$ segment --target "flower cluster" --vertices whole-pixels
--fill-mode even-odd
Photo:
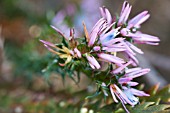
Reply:
[[[101,82],[101,90],[105,96],[108,96],[108,89],[113,98],[116,103],[120,101],[124,107],[127,112],[129,111],[125,108],[125,104],[129,104],[134,107],[139,101],[138,96],[150,96],[142,91],[140,91],[132,87],[139,85],[138,83],[133,81],[135,77],[136,78],[146,74],[151,70],[149,69],[143,69],[137,65],[140,63],[136,57],[136,54],[143,54],[142,50],[135,46],[135,44],[143,44],[158,45],[160,41],[158,37],[145,34],[139,31],[141,24],[147,20],[150,16],[146,10],[142,12],[133,18],[129,20],[128,19],[132,6],[125,1],[124,3],[119,17],[112,17],[108,9],[104,7],[101,7],[100,10],[102,16],[94,26],[89,33],[84,22],[83,25],[85,35],[83,39],[79,41],[74,36],[74,29],[70,29],[70,36],[66,36],[57,28],[53,27],[59,34],[63,36],[68,43],[67,47],[63,45],[61,46],[42,40],[41,41],[48,49],[50,51],[57,55],[62,59],[64,59],[65,63],[60,63],[61,66],[65,66],[73,61],[82,61],[94,71],[96,75],[100,72],[104,72],[103,79],[98,79],[97,76],[93,76],[97,83]],[[106,71],[103,71],[103,67],[107,67]],[[106,90],[102,87],[109,88]]]

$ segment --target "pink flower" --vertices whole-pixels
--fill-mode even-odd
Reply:
[[[125,73],[129,73],[137,71],[143,69],[140,67],[135,67],[137,68],[133,68],[127,69],[126,68]]]
[[[131,104],[129,105],[134,106],[138,103],[139,103],[139,100],[136,96],[135,98],[135,94],[137,96],[148,96],[150,95],[145,93],[145,92],[137,90],[137,89],[132,88],[128,88],[124,86],[121,88],[123,88],[122,90],[115,84],[111,84],[110,87],[110,91],[114,101],[117,103],[118,103],[117,97],[119,100],[120,100],[123,106],[127,113],[129,113],[129,112],[126,107],[125,104]],[[132,84],[136,84],[138,83],[134,83]]]
[[[111,30],[112,28],[116,23],[116,22],[113,23],[109,25],[108,26],[107,21],[105,25],[107,27],[103,28],[103,31],[99,34],[102,36]],[[118,26],[118,28],[119,28],[119,27]]]
[[[122,86],[126,85],[131,86],[135,86],[139,84],[138,82],[133,82],[132,80],[134,79],[130,77],[122,77],[118,80],[119,84],[123,85]]]
[[[136,86],[140,83],[137,82],[129,81],[127,84],[132,87],[132,86]]]
[[[147,94],[143,91],[138,90],[133,88],[130,89],[130,90],[134,95],[139,96],[149,96],[151,95]]]
[[[103,18],[107,20],[108,25],[110,25],[112,22],[112,17],[108,9],[104,7],[100,7],[100,11]]]
[[[90,34],[90,39],[88,43],[88,46],[93,46],[93,45],[98,37],[98,34],[103,30],[101,29],[105,29],[107,27],[104,25],[105,21],[102,17],[95,25],[92,30]]]
[[[111,47],[115,47],[116,45],[120,46],[124,45],[121,43],[120,45],[120,42],[121,42],[126,38],[119,37],[121,38],[115,38],[105,42],[100,41],[102,42],[100,43],[104,46]],[[115,44],[115,43],[119,43],[119,44]]]
[[[91,68],[95,69],[99,69],[100,68],[100,64],[98,62],[93,56],[88,56],[90,55],[86,54],[86,57],[88,61],[90,66],[91,66]]]
[[[117,95],[117,89],[116,88],[118,87],[114,87],[117,85],[114,84],[112,85],[110,85],[110,91],[112,95],[113,99],[117,104],[118,102],[118,101],[115,95],[116,93]],[[120,89],[119,88],[119,90],[120,90]]]
[[[129,69],[124,72],[126,72],[124,76],[126,77],[133,78],[131,79],[139,77],[146,74],[151,70],[149,69],[145,68],[147,69],[135,68],[131,68],[133,69]]]
[[[117,57],[109,54],[104,53],[100,53],[99,52],[98,57],[107,62],[114,63],[119,66],[120,66],[123,64],[121,63],[125,63],[123,59]]]
[[[132,106],[136,105],[139,101],[139,99],[133,95],[133,94],[130,90],[126,89],[128,90],[123,90],[123,92],[131,103],[134,103],[130,105],[132,105]],[[130,104],[129,102],[128,104]],[[126,103],[125,102],[125,104],[126,104]]]
[[[140,28],[140,25],[147,20],[150,16],[150,14],[148,14],[148,11],[144,11],[142,12],[130,20],[127,25],[127,28],[130,29],[134,27],[135,28]],[[118,22],[118,26],[121,26],[119,25],[125,24],[129,16],[132,6],[130,6],[127,2],[126,0],[123,5],[122,10],[120,14],[120,16]]]
[[[133,61],[132,66],[137,66],[139,63],[138,59],[133,55],[127,51],[123,52],[124,57],[128,60],[132,60]]]
[[[94,51],[98,51],[102,48],[100,46],[96,46],[94,47],[93,48]]]
[[[137,52],[137,53],[144,54],[144,52],[140,49],[131,43],[127,41],[125,43],[133,50]]]
[[[122,46],[118,47],[103,47],[102,50],[104,50],[108,52],[121,52],[126,50],[126,48]]]
[[[122,41],[121,43],[126,47],[126,51],[132,55],[136,55],[136,54],[129,46],[126,42],[128,41]]]
[[[132,79],[133,78],[127,77],[122,77],[117,81],[121,84],[125,84],[129,83]]]
[[[80,51],[76,48],[74,48],[74,52],[76,53],[79,58],[83,57],[82,56]]]
[[[53,47],[56,47],[56,45],[47,41],[41,40],[39,41],[46,45]]]
[[[125,94],[116,84],[112,84],[111,86],[110,84],[110,91],[112,95],[113,99],[117,104],[118,102],[117,98],[120,100],[123,106],[127,113],[129,113],[129,112],[126,107],[125,104],[129,104],[133,106],[137,104],[139,102],[138,98],[137,98],[129,92],[130,93],[125,92]]]
[[[121,28],[116,28],[118,29],[113,29],[107,33],[100,37],[100,42],[104,44],[108,43],[109,42],[116,37],[119,33],[118,30]]]
[[[124,45],[126,49],[126,50],[122,52],[127,60],[132,60],[133,61],[132,65],[135,66],[137,66],[139,62],[138,63],[138,59],[135,57],[136,55],[135,51],[136,52],[140,54],[143,54],[143,51],[129,42],[125,40],[126,41],[122,41],[122,42]]]
[[[123,5],[122,9],[118,22],[118,26],[119,26],[125,23],[127,20],[129,16],[132,6],[130,6],[127,2],[126,0]]]
[[[133,36],[133,39],[135,43],[143,44],[141,43],[145,44],[154,45],[158,45],[160,41],[160,39],[158,37],[146,34],[145,34],[138,32],[134,35],[136,36]]]
[[[114,38],[116,39],[112,39],[109,41],[105,42],[101,41],[102,45],[103,45],[102,50],[104,50],[108,52],[117,52],[126,51],[127,49],[123,41],[125,39],[123,38]]]
[[[130,61],[116,69],[111,72],[114,74],[118,74],[119,73],[128,66],[132,63],[131,59]]]
[[[154,45],[158,45],[160,40],[158,37],[146,34],[140,32],[132,33],[131,32],[129,29],[125,28],[124,28],[119,32],[124,36],[131,37],[134,41],[135,43],[140,44],[147,44]]]
[[[133,18],[128,22],[128,24],[127,28],[130,29],[133,27],[138,28],[140,28],[140,25],[147,20],[150,16],[150,14],[148,14],[148,11],[144,11],[142,12]]]
[[[128,92],[132,92],[130,93],[137,96],[151,96],[143,91],[138,90],[133,88],[128,88],[124,86],[122,87],[124,91],[124,93]]]

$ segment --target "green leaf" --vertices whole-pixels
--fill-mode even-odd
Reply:
[[[91,96],[88,96],[84,99],[88,99],[96,97],[102,93],[97,91],[96,92],[95,94]]]
[[[150,97],[146,97],[146,99],[145,97],[146,101],[150,101],[157,102],[159,99],[162,103],[166,103],[170,102],[170,85],[167,86],[158,91],[156,90],[158,89],[156,85],[155,88],[152,88],[150,94],[152,95]]]
[[[68,41],[67,43],[64,37],[63,36],[62,43],[63,45],[67,47],[68,47]]]
[[[165,111],[167,111],[167,109],[170,109],[170,105],[161,104],[159,105],[155,105],[155,102],[147,102],[143,103],[132,108],[132,107],[129,109],[130,113],[156,113],[161,112],[161,113]]]

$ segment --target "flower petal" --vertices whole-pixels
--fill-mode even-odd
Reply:
[[[109,62],[114,63],[118,65],[122,65],[122,63],[125,63],[123,59],[117,57],[109,54],[101,53],[97,55],[99,56],[98,57]]]
[[[142,12],[133,18],[128,22],[128,24],[127,28],[130,29],[133,27],[139,28],[137,27],[141,25],[139,24],[141,24],[147,20],[150,16],[148,13],[148,11],[144,11]]]
[[[81,57],[81,52],[76,48],[74,48],[74,50],[78,57],[81,58],[82,56]]]
[[[90,56],[86,54],[86,57],[90,64],[90,65],[94,65],[90,67],[94,67],[93,66],[97,69],[101,68],[100,67],[100,65],[96,59],[92,56]]]
[[[51,25],[51,27],[55,30],[62,36],[67,40],[70,40],[63,34],[65,33],[61,33],[63,32],[57,28],[56,27]]]
[[[130,61],[116,69],[111,72],[112,73],[116,74],[119,73],[129,65],[133,62],[130,60]]]
[[[110,89],[113,99],[116,103],[118,103],[118,99],[117,101],[116,97],[114,93],[115,91],[114,90],[116,89],[113,89],[113,85],[110,85]]]
[[[147,94],[143,91],[138,90],[133,88],[130,89],[130,90],[134,95],[139,96],[149,96],[151,95]]]
[[[92,46],[95,42],[97,38],[98,34],[99,33],[101,28],[105,21],[102,17],[96,24],[93,28],[93,29],[90,35],[90,39],[88,43],[88,46]]]

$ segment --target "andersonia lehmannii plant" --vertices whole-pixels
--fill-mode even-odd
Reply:
[[[87,30],[85,23],[81,24],[84,29],[84,37],[79,38],[74,36],[74,29],[70,29],[70,36],[67,36],[61,31],[56,27],[52,26],[64,39],[60,44],[52,42],[48,42],[44,40],[40,40],[49,51],[55,54],[59,65],[65,68],[71,72],[73,72],[69,74],[75,74],[75,72],[81,72],[85,74],[97,83],[98,88],[97,93],[101,93],[106,97],[111,96],[113,97],[113,101],[117,103],[121,102],[126,112],[130,112],[126,109],[125,104],[130,104],[128,105],[134,106],[139,103],[139,96],[148,96],[150,95],[142,91],[133,88],[138,85],[138,82],[135,82],[134,79],[135,78],[142,76],[148,73],[151,70],[147,68],[142,68],[138,66],[139,63],[137,57],[136,59],[136,54],[143,54],[143,51],[136,46],[137,44],[141,44],[158,45],[160,41],[158,37],[146,34],[139,31],[142,23],[144,23],[150,16],[147,11],[144,11],[139,14],[131,19],[128,19],[132,6],[125,1],[119,16],[112,16],[107,8],[103,7],[100,7],[101,17],[91,30],[92,31]]]

